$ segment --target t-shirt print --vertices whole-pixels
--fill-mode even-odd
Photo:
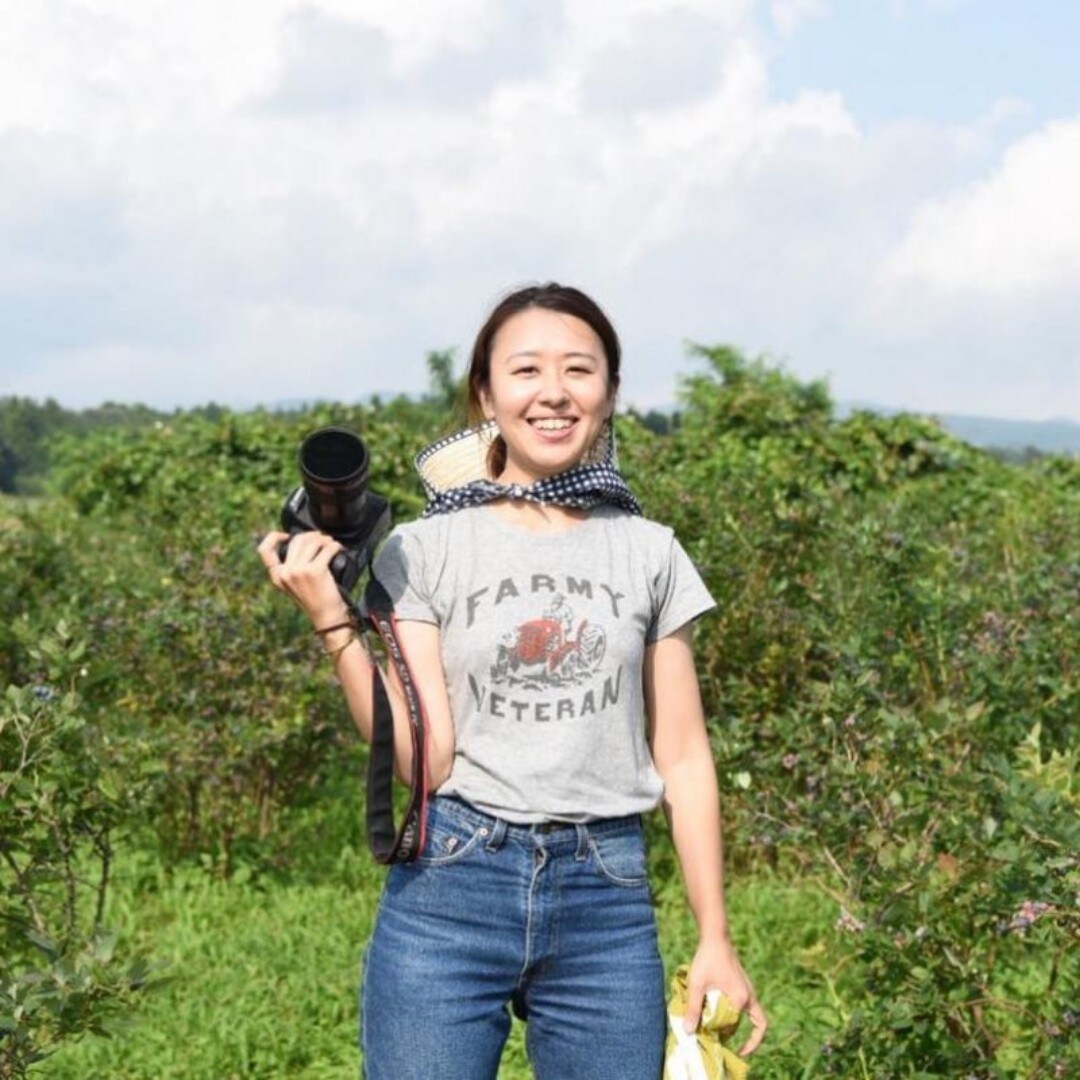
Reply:
[[[475,625],[484,631],[496,630],[467,674],[476,714],[492,718],[542,723],[591,717],[618,702],[623,665],[609,655],[609,635],[615,628],[604,624],[618,618],[624,594],[605,584],[597,586],[590,579],[568,575],[560,579],[540,572],[518,581],[508,577],[472,593],[467,601],[470,622],[486,605],[503,610],[502,626],[481,617]]]
[[[550,602],[537,616],[522,623],[504,635],[499,643],[495,661],[491,668],[491,681],[514,687],[541,690],[579,685],[589,679],[603,661],[607,643],[607,635],[603,627],[586,618],[576,619],[572,608],[563,594],[557,593]]]

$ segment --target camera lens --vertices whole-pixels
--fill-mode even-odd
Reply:
[[[319,529],[341,540],[346,540],[361,528],[364,518],[364,507],[367,491],[369,454],[363,441],[353,432],[343,428],[328,427],[320,429],[305,439],[300,448],[300,468],[312,518]]]

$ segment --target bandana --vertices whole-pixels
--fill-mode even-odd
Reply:
[[[478,427],[466,429],[438,441],[421,451],[414,462],[428,497],[424,517],[486,503],[503,497],[575,508],[586,509],[602,503],[612,504],[636,515],[642,515],[641,507],[618,469],[613,426],[608,423],[602,436],[582,464],[529,485],[503,484],[491,479],[487,470],[487,453],[498,432],[496,424],[490,421]]]

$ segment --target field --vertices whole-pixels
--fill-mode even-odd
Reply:
[[[700,372],[686,380],[679,420],[663,432],[628,414],[618,420],[622,466],[652,516],[673,525],[720,603],[695,640],[726,820],[730,911],[738,944],[773,1023],[754,1077],[1066,1077],[1080,1074],[1080,688],[1080,462],[1062,456],[1008,464],[915,417],[835,416],[825,388],[717,347],[699,350]],[[295,482],[295,449],[303,433],[330,421],[359,429],[374,452],[371,482],[404,521],[422,507],[410,457],[444,425],[457,391],[447,383],[423,400],[317,407],[294,414],[205,412],[56,439],[41,492],[0,505],[0,663],[6,687],[0,718],[0,1077],[356,1077],[356,976],[383,877],[362,843],[364,754],[303,618],[266,585],[253,548]],[[687,960],[695,942],[673,853],[660,822],[650,821],[652,879],[668,966]],[[513,1031],[504,1077],[528,1077],[520,1029]]]
[[[118,879],[110,921],[135,944],[168,961],[173,980],[145,999],[137,1021],[110,1039],[92,1038],[66,1048],[34,1072],[42,1077],[201,1078],[300,1076],[331,1079],[358,1076],[356,991],[361,950],[378,896],[379,876],[366,853],[347,849],[327,865],[324,882],[216,881],[192,867],[165,880],[152,865]],[[731,907],[749,963],[766,974],[773,1019],[769,1060],[756,1075],[791,1076],[793,1064],[838,1025],[842,1004],[814,970],[831,934],[837,906],[821,889],[762,879],[732,888]],[[661,907],[665,952],[673,963],[685,958],[692,941],[692,925],[674,899]],[[519,1026],[512,1035],[501,1076],[509,1080],[529,1077]]]

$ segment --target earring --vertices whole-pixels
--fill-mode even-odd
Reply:
[[[616,461],[615,448],[615,438],[613,420],[609,416],[596,440],[583,456],[582,465],[610,464],[615,465]]]

